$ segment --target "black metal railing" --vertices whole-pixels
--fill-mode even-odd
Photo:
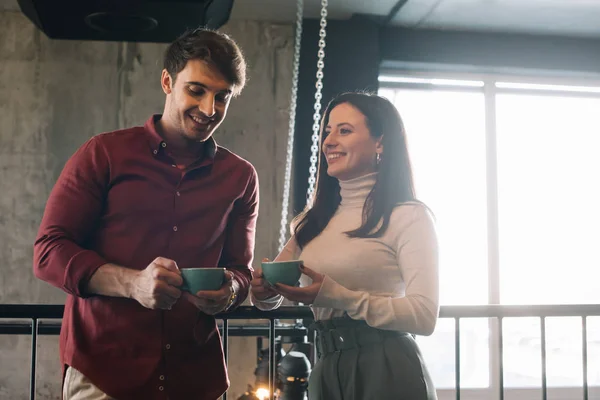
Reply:
[[[313,315],[309,307],[281,307],[276,310],[265,312],[250,306],[243,306],[230,313],[217,315],[215,317],[223,322],[219,326],[222,337],[225,360],[228,361],[228,348],[229,336],[267,336],[269,340],[269,375],[268,388],[272,399],[276,379],[275,368],[275,334],[291,337],[308,335],[308,328],[301,326],[276,326],[275,320],[290,320],[306,318],[310,319]],[[59,335],[61,325],[60,321],[46,321],[40,322],[40,320],[62,320],[64,305],[14,304],[0,304],[0,335],[31,335],[30,399],[35,400],[37,352],[37,335]],[[250,325],[232,325],[228,321],[241,319],[252,320],[269,320],[268,326]],[[1,322],[1,320],[12,320],[29,320],[29,322],[19,321]],[[226,400],[228,394],[224,393],[223,399]]]
[[[600,305],[539,305],[517,306],[486,305],[480,306],[441,306],[440,317],[455,320],[454,340],[455,344],[455,386],[456,400],[461,399],[460,346],[461,319],[469,318],[498,319],[499,383],[499,399],[503,400],[505,395],[503,356],[503,318],[528,317],[535,317],[540,319],[542,385],[542,399],[547,400],[546,359],[546,317],[580,317],[582,324],[582,364],[583,380],[582,384],[584,400],[589,400],[587,330],[587,318],[600,316]],[[276,326],[275,320],[312,319],[312,313],[308,307],[281,307],[277,310],[265,312],[249,306],[244,306],[231,313],[215,316],[222,321],[220,325],[226,362],[228,358],[228,346],[229,336],[267,336],[269,340],[269,377],[268,388],[272,400],[276,381],[275,368],[275,341],[276,333],[282,336],[308,336],[308,329],[303,326]],[[63,305],[38,305],[0,304],[0,320],[29,320],[29,322],[0,322],[0,334],[28,334],[32,337],[30,383],[30,399],[35,399],[35,391],[37,335],[57,335],[60,330],[60,321],[45,322],[38,321],[49,319],[58,320],[62,318]],[[241,319],[250,320],[269,320],[269,326],[232,324],[228,321]]]
[[[440,318],[452,318],[455,322],[455,382],[456,400],[460,400],[461,394],[460,361],[460,320],[466,318],[494,318],[498,320],[499,384],[499,399],[504,400],[505,393],[504,380],[503,347],[503,318],[534,317],[540,318],[541,351],[542,387],[542,400],[548,400],[546,372],[547,363],[546,356],[546,317],[580,317],[582,322],[582,360],[583,380],[582,384],[584,400],[589,400],[588,369],[587,326],[587,317],[600,316],[600,305],[592,304],[585,305],[528,305],[524,306],[516,305],[507,306],[503,305],[459,306],[445,306],[440,309]]]

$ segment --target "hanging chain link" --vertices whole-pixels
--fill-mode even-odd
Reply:
[[[321,114],[321,102],[322,96],[321,91],[323,87],[322,83],[326,41],[325,43],[327,19],[327,12],[328,0],[321,0],[321,15],[319,37],[320,35],[316,78],[317,76],[315,99],[313,121],[313,128],[311,152],[312,152],[310,159],[311,165],[309,169],[309,186],[307,192],[307,205],[312,205],[313,196],[315,188],[318,156],[319,152],[319,133]]]
[[[288,218],[289,202],[291,186],[291,175],[293,155],[294,136],[296,115],[300,53],[301,40],[302,36],[302,29],[303,9],[304,7],[303,0],[297,0],[296,24],[293,66],[292,89],[290,105],[290,114],[288,132],[288,138],[286,158],[282,209],[278,253],[282,251],[286,242],[286,237],[288,230]]]

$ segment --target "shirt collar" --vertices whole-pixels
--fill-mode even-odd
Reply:
[[[147,135],[149,145],[151,151],[154,156],[160,154],[161,150],[166,147],[166,143],[162,137],[158,133],[156,127],[156,122],[163,116],[160,114],[154,114],[145,122],[144,127],[145,132]],[[206,140],[204,150],[204,156],[214,161],[217,151],[218,145],[212,136]]]

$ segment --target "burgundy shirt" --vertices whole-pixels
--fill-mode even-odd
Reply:
[[[206,142],[204,157],[184,172],[176,167],[155,127],[156,115],[150,118],[143,127],[136,127],[97,135],[82,145],[67,162],[50,195],[34,246],[34,271],[36,276],[68,293],[60,337],[61,364],[73,366],[107,394],[118,399],[217,399],[229,386],[219,334],[214,317],[201,313],[194,305],[182,298],[168,311],[146,309],[133,299],[88,295],[81,291],[94,272],[103,264],[112,263],[141,271],[158,256],[175,260],[180,268],[222,266],[232,271],[241,288],[234,309],[247,297],[251,272],[259,198],[257,174],[250,163],[216,144],[212,138]]]

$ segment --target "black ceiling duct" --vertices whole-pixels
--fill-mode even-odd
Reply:
[[[224,25],[229,19],[234,0],[51,0],[18,0],[22,12],[42,31],[51,39],[149,42],[164,43],[171,42],[185,30],[202,26],[213,29],[217,29]]]

